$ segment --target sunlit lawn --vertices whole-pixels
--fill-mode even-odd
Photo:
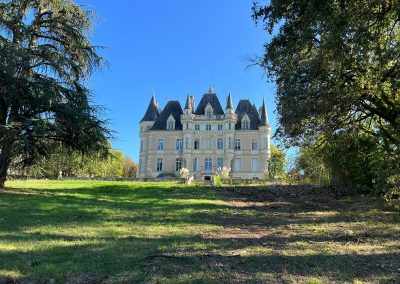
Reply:
[[[9,189],[0,193],[0,282],[15,281],[74,283],[129,283],[144,282],[148,283],[225,282],[293,282],[298,283],[361,282],[400,283],[400,213],[386,206],[381,200],[368,197],[356,197],[337,200],[330,197],[322,198],[324,190],[308,200],[298,200],[296,196],[275,194],[263,199],[252,198],[252,188],[248,188],[245,195],[231,190],[179,185],[170,183],[155,183],[59,181],[15,181],[7,183]]]

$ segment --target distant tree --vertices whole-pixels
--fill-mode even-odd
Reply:
[[[3,188],[11,161],[18,162],[25,165],[31,164],[39,157],[47,154],[52,141],[59,141],[67,147],[84,153],[107,150],[107,137],[110,133],[105,126],[105,121],[99,118],[100,108],[91,105],[89,100],[90,92],[85,86],[85,80],[105,62],[98,55],[95,48],[88,40],[87,35],[92,27],[92,14],[71,1],[63,0],[1,0],[0,5],[0,188]]]
[[[129,157],[124,157],[123,162],[123,176],[125,177],[132,178],[137,176],[138,170],[138,165]]]
[[[274,145],[271,145],[271,156],[268,162],[268,172],[269,178],[275,178],[275,177],[285,173],[286,167],[286,162],[285,153],[280,149]]]
[[[310,0],[275,0],[264,6],[255,3],[253,7],[254,19],[263,23],[266,30],[272,35],[272,39],[265,44],[265,55],[257,63],[266,69],[269,75],[277,81],[277,110],[280,126],[277,132],[278,136],[285,139],[288,144],[295,145],[311,138],[321,137],[321,132],[328,141],[335,131],[348,127],[358,128],[380,138],[389,149],[400,145],[400,31],[400,0],[372,0],[368,1],[352,0],[332,1]]]

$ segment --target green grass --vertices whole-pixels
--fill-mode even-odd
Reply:
[[[273,192],[269,189],[253,189],[215,190],[210,187],[187,186],[170,183],[149,183],[82,181],[13,181],[7,183],[8,189],[0,193],[0,283],[10,281],[73,283],[133,283],[141,282],[152,283],[224,283],[245,282],[328,283],[332,282],[363,283],[367,282],[396,283],[400,281],[400,214],[378,199],[369,197],[356,197],[337,200],[320,192],[304,192],[305,198],[299,198],[304,193],[288,186],[288,194]]]

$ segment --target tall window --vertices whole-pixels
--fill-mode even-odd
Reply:
[[[240,139],[235,139],[234,142],[234,149],[236,150],[240,150],[241,148],[241,144]]]
[[[180,171],[182,168],[183,164],[183,160],[181,158],[177,158],[176,161],[176,171]]]
[[[248,120],[244,120],[242,123],[242,128],[248,130],[246,129],[250,129],[249,124],[250,126],[250,122]]]
[[[194,142],[194,150],[199,150],[200,148],[200,140],[199,139],[195,139]]]
[[[223,167],[223,158],[217,158],[217,167],[218,169],[222,169]]]
[[[232,128],[232,126],[230,122],[229,124],[229,130],[233,129]]]
[[[236,172],[240,172],[241,170],[241,159],[239,158],[235,158],[234,163],[234,171]]]
[[[183,140],[179,138],[176,140],[176,150],[182,150],[183,148]]]
[[[251,165],[252,172],[258,172],[258,164],[259,166],[258,159],[256,158],[252,158]]]
[[[186,130],[190,129],[189,128],[189,124],[187,122],[186,124]]]
[[[143,149],[143,140],[141,140],[140,145],[140,150],[142,153]]]
[[[199,131],[200,129],[200,125],[199,124],[195,124],[195,131]]]
[[[211,171],[212,169],[212,158],[205,158],[205,170],[207,171]]]
[[[156,171],[162,171],[163,169],[163,159],[161,158],[157,158]]]
[[[232,149],[232,139],[233,138],[229,137],[229,144],[228,142],[229,149]]]
[[[196,157],[194,158],[193,159],[193,170],[194,172],[198,171],[198,158]]]
[[[212,111],[207,111],[206,116],[208,117],[206,118],[211,118],[212,116]]]
[[[164,150],[164,139],[158,139],[158,143],[157,150]]]
[[[188,149],[189,149],[189,139],[187,136],[185,139],[185,148]]]
[[[218,138],[217,141],[217,148],[218,150],[222,150],[223,148],[223,139],[222,138]]]
[[[218,129],[219,131],[223,130],[223,125],[222,124],[218,124]]]
[[[211,150],[211,138],[206,138],[206,150]]]
[[[167,129],[170,130],[174,130],[174,123],[175,125],[174,121],[168,121],[167,125]]]
[[[252,150],[258,150],[258,141],[256,139],[253,139],[251,140]]]
[[[207,124],[206,127],[206,131],[211,131],[211,124]]]

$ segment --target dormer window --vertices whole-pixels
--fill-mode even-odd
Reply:
[[[247,114],[245,114],[242,119],[241,124],[242,124],[242,128],[243,130],[247,130],[250,129],[250,120]]]
[[[174,130],[175,128],[175,120],[172,115],[170,115],[167,121],[167,130]]]
[[[207,118],[211,119],[213,114],[213,110],[212,106],[208,103],[205,109],[205,113]]]

